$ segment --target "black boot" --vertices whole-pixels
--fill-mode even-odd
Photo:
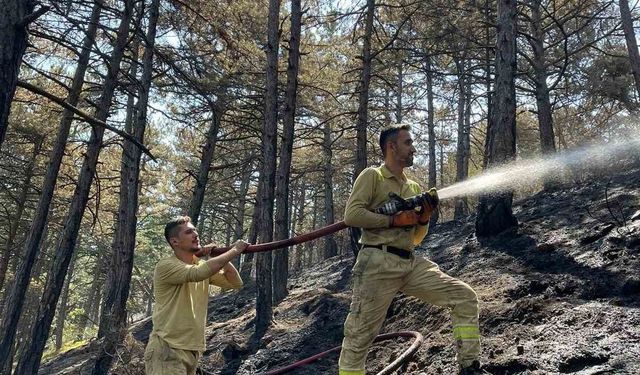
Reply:
[[[486,374],[482,371],[480,362],[478,360],[474,360],[470,366],[464,367],[460,369],[459,375],[479,375]]]

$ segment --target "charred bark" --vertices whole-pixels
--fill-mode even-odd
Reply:
[[[283,134],[280,152],[280,161],[276,178],[275,199],[276,197],[275,236],[276,240],[288,238],[290,233],[289,212],[289,191],[295,123],[300,53],[300,44],[302,11],[300,0],[291,0],[291,33],[289,43],[289,53],[287,73],[287,84],[283,117]],[[285,248],[274,252],[273,269],[273,300],[276,305],[288,295],[287,287],[289,254],[289,248]]]
[[[457,111],[457,120],[458,124],[457,135],[456,164],[456,182],[460,182],[466,180],[468,176],[468,162],[470,151],[470,128],[466,117],[467,111],[467,104],[470,97],[470,87],[467,81],[464,56],[456,59],[456,65],[458,73],[458,87],[459,95]],[[454,220],[460,220],[468,214],[466,197],[459,197],[455,199]]]
[[[278,86],[278,61],[279,39],[278,33],[280,0],[269,0],[267,31],[268,40],[266,50],[267,61],[264,120],[264,124],[262,136],[262,169],[260,175],[260,214],[258,222],[258,241],[262,243],[271,242],[273,238],[273,208],[276,164],[277,130],[278,112],[277,108]],[[258,336],[265,332],[271,323],[273,302],[272,297],[272,252],[257,253],[256,260],[256,279],[257,287],[256,310],[256,332]]]
[[[487,135],[487,148],[488,152],[487,167],[491,168],[510,161],[515,157],[516,135],[516,108],[515,85],[516,63],[516,19],[517,9],[515,0],[498,0],[498,27],[495,64],[496,68],[495,101],[494,119]],[[476,221],[476,236],[491,236],[518,225],[517,220],[512,212],[512,206],[513,192],[507,192],[494,195],[484,195],[480,197]]]

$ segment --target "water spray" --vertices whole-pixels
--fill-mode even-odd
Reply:
[[[587,164],[589,169],[594,170],[608,167],[617,161],[625,154],[640,153],[640,138],[636,137],[627,141],[589,146],[563,153],[554,154],[550,157],[516,161],[512,163],[491,169],[478,176],[438,190],[440,200],[450,199],[455,197],[482,194],[489,194],[526,187],[540,180],[561,172],[564,168],[575,168]]]

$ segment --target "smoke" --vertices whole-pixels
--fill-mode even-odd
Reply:
[[[552,157],[516,161],[505,165],[487,170],[483,174],[439,190],[438,194],[440,199],[448,199],[460,196],[483,194],[488,194],[530,187],[531,185],[551,176],[557,175],[569,169],[587,169],[592,171],[607,169],[620,162],[622,158],[635,154],[640,156],[640,138],[636,137],[625,141],[594,145],[551,156]]]

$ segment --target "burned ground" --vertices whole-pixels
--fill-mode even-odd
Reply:
[[[572,187],[542,192],[514,203],[514,211],[520,223],[519,229],[488,239],[479,239],[474,236],[473,216],[464,222],[448,222],[437,226],[416,253],[440,264],[440,268],[474,286],[481,300],[480,321],[484,347],[482,357],[486,370],[493,374],[640,374],[640,189],[640,171],[636,169],[606,180],[588,180]],[[237,293],[227,293],[211,299],[207,332],[207,348],[200,365],[204,374],[255,374],[283,366],[340,344],[342,337],[342,325],[348,311],[351,258],[336,256],[291,279],[289,296],[274,309],[274,323],[263,337],[253,337],[254,300],[251,285]],[[456,368],[448,310],[424,304],[414,298],[398,294],[388,312],[382,333],[417,329],[426,339],[412,360],[396,373],[409,374],[456,374]],[[369,352],[367,373],[376,373],[408,347],[408,340],[399,339],[376,344]],[[90,349],[78,349],[74,370],[64,365],[74,353],[67,353],[42,366],[41,374],[83,373],[79,358],[90,360]],[[294,374],[336,374],[337,353],[297,370]],[[131,365],[117,367],[114,374],[139,374],[142,343],[131,351]],[[150,329],[149,323],[142,323],[131,331],[143,344]]]

